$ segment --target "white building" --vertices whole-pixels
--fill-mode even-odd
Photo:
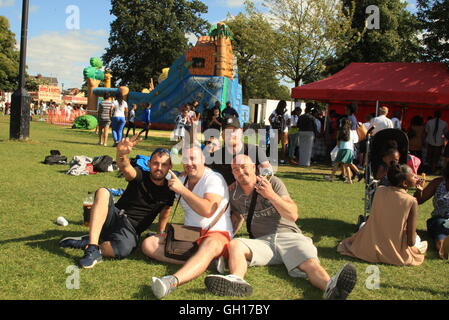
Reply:
[[[249,99],[248,104],[250,109],[250,113],[249,122],[252,123],[257,123],[261,124],[262,123],[266,125],[270,125],[269,118],[272,113],[276,108],[280,100],[258,99]],[[290,114],[295,108],[295,101],[287,101],[287,113]],[[297,105],[301,107],[303,113],[305,109],[305,103],[300,101]]]

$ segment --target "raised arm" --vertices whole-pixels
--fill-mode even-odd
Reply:
[[[416,190],[413,196],[417,199],[418,203],[418,204],[422,204],[434,196],[438,185],[443,181],[443,178],[437,178],[433,180],[424,188],[424,183],[418,183],[416,186]]]
[[[124,176],[127,181],[131,181],[134,180],[137,174],[136,170],[132,167],[128,158],[128,154],[130,154],[135,146],[143,139],[138,137],[140,136],[137,134],[130,139],[126,138],[119,142],[116,148],[117,151],[116,162],[119,169]]]
[[[217,194],[209,193],[205,193],[204,198],[198,196],[188,189],[174,173],[170,169],[170,173],[173,178],[169,180],[168,185],[171,190],[182,196],[187,203],[193,211],[202,216],[208,218],[212,217],[216,211],[220,204],[223,198]]]
[[[270,182],[265,178],[258,176],[257,179],[259,185],[256,186],[256,190],[261,196],[270,201],[270,202],[281,216],[286,219],[295,222],[298,218],[298,209],[296,204],[288,195],[280,196],[274,191],[272,186]]]

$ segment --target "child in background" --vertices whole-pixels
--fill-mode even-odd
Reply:
[[[337,156],[335,160],[336,163],[332,169],[332,173],[329,181],[333,181],[336,172],[339,166],[343,166],[343,174],[345,178],[345,183],[353,184],[352,183],[350,166],[352,164],[354,152],[354,144],[350,136],[350,132],[352,125],[351,120],[345,118],[343,125],[339,130],[337,134],[337,141],[339,149]]]
[[[185,134],[185,131],[190,129],[192,125],[192,121],[189,115],[189,108],[185,107],[184,107],[181,113],[177,116],[175,120],[176,126],[174,133],[174,137],[175,141],[179,141],[179,140],[184,138]]]

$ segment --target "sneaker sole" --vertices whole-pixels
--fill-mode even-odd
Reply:
[[[92,268],[97,264],[103,261],[101,260],[94,260],[93,264],[89,266],[85,266],[81,265],[79,266],[83,269],[90,269]]]
[[[159,299],[163,298],[165,295],[165,291],[166,293],[167,289],[165,285],[159,278],[153,277],[152,280],[152,286],[151,284],[152,291],[156,298]]]
[[[67,240],[82,241],[85,236],[80,236],[82,237],[68,237],[63,239],[59,241],[59,246],[65,248],[74,248],[78,249],[76,247],[70,246],[63,246],[62,243],[63,242]]]
[[[252,294],[252,287],[248,284],[236,282],[231,281],[223,277],[219,276],[209,276],[205,278],[205,284],[208,289],[213,293],[220,296],[236,296],[240,297],[249,296]]]
[[[348,265],[345,265],[338,278],[336,286],[337,292],[336,296],[335,294],[333,299],[340,300],[345,300],[352,291],[355,286],[357,279],[357,275],[355,267],[351,264],[346,264]]]

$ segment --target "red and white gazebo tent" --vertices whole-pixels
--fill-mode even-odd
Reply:
[[[435,109],[442,109],[442,119],[449,122],[449,69],[444,63],[352,63],[345,68],[332,76],[325,79],[292,89],[292,98],[320,101],[329,104],[329,110],[335,109],[339,114],[344,114],[344,106],[351,102],[357,102],[359,107],[356,117],[362,123],[367,113],[376,113],[376,104],[389,106],[390,112],[390,117],[395,110],[403,110],[403,128],[407,128],[413,115],[421,115],[426,121],[428,116],[433,116]]]

